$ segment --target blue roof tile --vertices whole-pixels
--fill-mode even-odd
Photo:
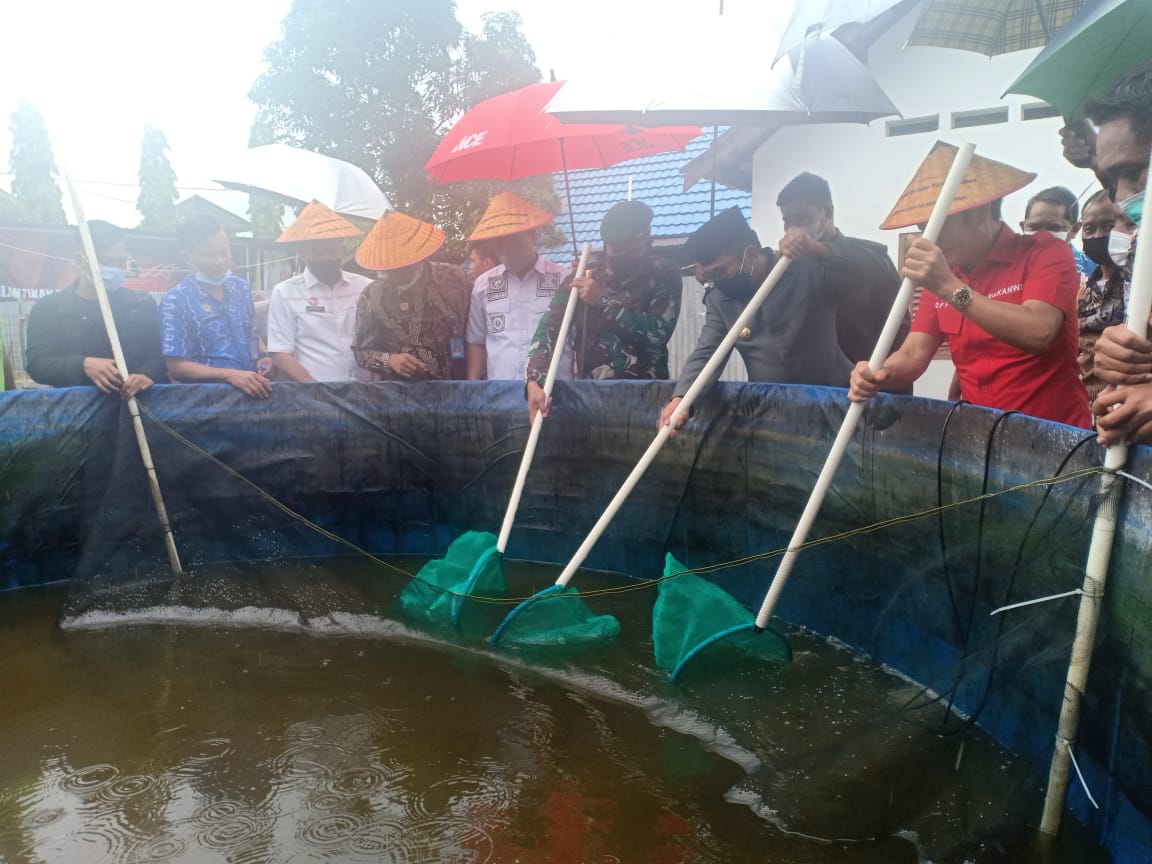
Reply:
[[[632,197],[649,205],[654,211],[652,234],[655,239],[684,237],[708,220],[710,213],[710,184],[704,180],[685,192],[680,168],[707,149],[712,139],[710,133],[697,138],[682,152],[665,153],[626,162],[604,169],[575,170],[569,173],[573,215],[578,245],[589,240],[595,249],[600,245],[599,224],[605,212],[614,204],[627,198],[629,177],[632,182]],[[738,205],[749,219],[751,214],[751,193],[718,185],[716,189],[716,212]],[[571,257],[568,244],[544,251],[546,257],[567,261]],[[556,227],[566,235],[570,233],[569,215],[566,207],[555,220]],[[567,201],[563,174],[555,174],[555,186],[562,203]]]

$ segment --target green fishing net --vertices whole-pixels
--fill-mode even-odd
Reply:
[[[492,642],[508,645],[542,647],[584,644],[614,638],[620,633],[619,621],[612,615],[594,615],[574,587],[559,588],[552,586],[519,606],[510,613],[492,637]]]
[[[497,538],[493,533],[472,531],[461,535],[451,544],[443,558],[427,562],[401,593],[399,604],[404,613],[411,617],[433,625],[458,625],[468,597],[475,595],[484,597],[505,595],[507,590],[502,558],[496,548]]]
[[[720,587],[692,573],[672,555],[667,554],[665,568],[665,579],[661,581],[653,611],[653,643],[657,665],[673,679],[677,678],[687,663],[702,650],[714,645],[716,650],[735,651],[745,654],[785,662],[791,661],[791,649],[784,636],[771,627],[758,634],[753,631],[754,615]]]

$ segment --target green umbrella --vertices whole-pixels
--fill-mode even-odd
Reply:
[[[1083,119],[1086,102],[1106,93],[1118,79],[1141,63],[1152,58],[1152,0],[1099,0],[1082,9],[1061,29],[1006,92],[1036,96],[1057,108],[1068,122]]]

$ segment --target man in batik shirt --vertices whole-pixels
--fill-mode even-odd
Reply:
[[[600,223],[606,259],[593,275],[577,274],[557,291],[539,324],[530,347],[526,378],[530,418],[534,420],[537,410],[548,411],[543,387],[571,288],[577,290],[580,297],[569,336],[577,379],[667,379],[669,375],[667,345],[677,325],[683,282],[676,264],[653,257],[650,228],[653,215],[651,209],[640,201],[624,201],[613,206]]]
[[[351,348],[358,364],[380,380],[447,380],[464,378],[464,334],[467,325],[471,283],[460,266],[427,261],[445,242],[445,234],[437,227],[393,211],[379,220],[356,253],[356,261],[367,270],[382,271],[380,277],[365,289],[357,306],[355,337]]]

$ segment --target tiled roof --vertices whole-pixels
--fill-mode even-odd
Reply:
[[[710,183],[701,182],[684,192],[681,167],[706,150],[711,142],[711,131],[689,143],[685,151],[661,154],[622,163],[607,169],[569,171],[573,212],[578,244],[589,240],[595,249],[600,246],[599,224],[604,214],[614,203],[627,199],[629,177],[632,182],[632,197],[649,205],[654,211],[652,234],[655,239],[685,237],[710,218]],[[750,193],[717,185],[716,190],[716,213],[731,206],[740,206],[746,217],[750,218],[752,197]],[[570,232],[569,216],[566,208],[555,220],[555,226],[567,236]],[[563,174],[555,174],[556,190],[562,202],[566,202]],[[570,245],[555,250],[561,260],[570,258]],[[551,258],[553,249],[544,253]]]

